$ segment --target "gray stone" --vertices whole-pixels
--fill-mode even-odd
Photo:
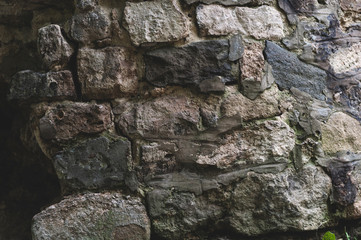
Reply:
[[[74,15],[71,21],[70,32],[72,39],[85,45],[99,40],[103,40],[111,37],[111,22],[110,17],[108,12],[101,8],[97,6],[94,10]]]
[[[77,9],[83,11],[88,11],[92,10],[96,8],[97,5],[98,7],[98,0],[75,0],[76,6]]]
[[[78,145],[57,153],[53,158],[54,167],[63,189],[63,192],[70,192],[76,190],[95,190],[105,188],[110,188],[124,186],[124,182],[131,167],[131,145],[128,140],[120,137],[109,137],[101,136],[101,137],[90,139]]]
[[[229,60],[231,61],[235,61],[241,58],[244,52],[243,40],[240,34],[232,36],[229,40],[229,46],[230,44],[229,51]]]
[[[350,11],[361,12],[361,1],[359,0],[340,0],[340,5],[342,9],[343,10]]]
[[[272,7],[268,6],[263,6],[256,8],[241,7],[231,8],[227,8],[217,5],[201,5],[197,7],[197,22],[203,35],[219,36],[240,33],[244,36],[250,36],[259,39],[267,39],[278,40],[284,37],[284,25],[280,13]]]
[[[68,62],[74,50],[68,43],[62,35],[60,26],[53,24],[42,28],[38,29],[38,50],[42,58],[45,65],[48,69],[58,69],[64,67]]]
[[[175,3],[174,0],[165,1],[161,1],[151,1],[135,3],[127,2],[124,12],[125,27],[128,31],[133,44],[138,45],[145,43],[165,42],[176,41],[187,37],[189,33],[187,19]]]
[[[129,49],[122,47],[108,47],[100,49],[94,49],[84,48],[80,49],[77,57],[78,63],[78,76],[81,84],[83,97],[87,99],[109,99],[121,96],[127,94],[132,94],[136,92],[138,85],[138,80],[135,56]]]
[[[361,43],[356,43],[358,44],[353,44],[352,46],[345,48],[338,49],[338,51],[331,55],[329,59],[329,62],[332,69],[336,74],[344,73],[346,72],[350,74],[351,73],[356,74],[361,73],[361,54],[360,56],[361,48]]]
[[[325,227],[329,224],[328,207],[328,200],[331,189],[331,179],[319,168],[312,165],[307,165],[299,172],[289,169],[277,174],[261,174],[251,173],[247,174],[247,178],[238,184],[233,192],[232,208],[230,220],[231,227],[238,233],[251,236],[268,233],[274,231],[303,231],[316,230],[320,228]]]
[[[145,56],[146,76],[147,81],[159,87],[163,87],[169,85],[184,85],[197,86],[202,92],[215,91],[224,91],[224,83],[231,83],[236,81],[238,73],[237,64],[229,60],[229,54],[230,46],[228,40],[212,40],[208,41],[194,42],[183,47],[173,48],[163,48],[147,52]],[[233,55],[238,50],[233,50]],[[239,48],[238,52],[242,51]]]
[[[124,240],[128,239],[141,240],[150,240],[150,222],[145,209],[139,198],[124,196],[119,193],[89,193],[87,194],[67,197],[62,201],[47,208],[33,217],[32,230],[32,240],[39,240],[47,239],[52,240],[65,240],[88,239],[115,239]]]
[[[186,0],[184,1],[188,4],[198,3],[211,4],[220,4],[226,6],[240,6],[248,4],[257,5],[261,5],[266,4],[270,5],[275,1],[273,0]]]
[[[293,87],[305,92],[309,94],[314,98],[321,100],[325,100],[324,92],[326,89],[326,79],[327,75],[326,72],[318,68],[300,61],[295,54],[291,53],[284,49],[274,43],[267,41],[266,43],[265,54],[267,62],[272,66],[272,73],[276,83],[282,89],[289,89]]]
[[[49,99],[54,100],[62,100],[67,99],[71,100],[76,98],[76,93],[74,84],[71,72],[66,70],[57,72],[40,73],[27,70],[16,73],[11,80],[9,93],[7,97],[9,101],[10,100],[30,101],[32,102],[41,101]]]
[[[148,193],[147,198],[147,202],[150,216],[152,220],[152,225],[155,234],[165,239],[191,239],[192,234],[200,236],[202,229],[206,229],[206,233],[210,233],[213,231],[212,226],[214,226],[218,219],[222,219],[224,213],[223,207],[217,205],[205,197],[196,197],[194,194],[185,192],[174,192],[170,190],[164,190],[156,189]]]

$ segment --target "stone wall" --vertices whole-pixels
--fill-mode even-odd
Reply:
[[[357,227],[361,214],[361,52],[361,0],[159,0],[149,1],[81,0],[60,2],[41,0],[19,1],[0,1],[0,78],[6,97],[2,102],[2,113],[11,110],[9,121],[15,122],[16,116],[21,115],[17,129],[4,132],[3,137],[14,136],[27,152],[17,152],[25,158],[27,153],[47,166],[42,169],[57,177],[62,193],[50,195],[32,220],[32,239],[319,239],[328,228],[343,237],[345,225],[352,236],[361,237],[361,229]],[[14,153],[19,150],[12,145],[6,151]],[[15,154],[2,162],[11,161]]]

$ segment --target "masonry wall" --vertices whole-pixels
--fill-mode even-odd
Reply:
[[[356,0],[173,0],[138,1],[84,0],[64,2],[34,1],[0,1],[0,80],[4,90],[1,108],[14,128],[3,132],[2,137],[17,139],[4,150],[9,156],[3,160],[4,166],[13,169],[9,163],[16,157],[22,165],[28,155],[46,175],[36,176],[39,186],[52,179],[45,191],[49,192],[28,216],[33,217],[31,228],[32,239],[320,239],[323,233],[330,229],[340,237],[344,237],[344,225],[352,236],[361,237],[359,222],[361,215],[361,127],[360,123],[361,35],[361,2]],[[7,212],[11,191],[7,191],[2,212]]]

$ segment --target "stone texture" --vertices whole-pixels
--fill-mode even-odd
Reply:
[[[150,223],[146,211],[139,198],[124,196],[119,193],[89,193],[82,195],[69,197],[56,204],[52,205],[33,217],[32,230],[32,235],[34,240],[46,239],[53,240],[57,239],[61,240],[70,239],[116,239],[123,240],[127,239],[146,240],[150,240]]]
[[[299,173],[289,169],[277,174],[264,174],[248,173],[247,178],[237,185],[233,192],[232,210],[230,220],[231,227],[237,232],[248,236],[263,234],[273,231],[300,231],[315,230],[327,226],[329,219],[327,213],[328,209],[327,204],[328,199],[331,189],[331,180],[321,169],[312,165],[306,165]]]
[[[126,185],[124,183],[124,181],[131,168],[131,145],[128,140],[120,137],[112,136],[108,137],[103,136],[96,138],[87,140],[83,143],[69,148],[57,153],[53,158],[54,167],[64,191],[69,192],[76,190],[93,190],[105,188],[112,188]]]
[[[340,49],[335,53],[331,55],[329,60],[330,62],[331,67],[336,74],[338,74],[346,72],[360,72],[361,70],[361,57],[360,53],[361,49],[361,43],[357,43],[348,48]]]
[[[169,85],[184,85],[197,86],[202,92],[219,91],[224,91],[224,84],[234,82],[238,79],[238,73],[237,64],[229,61],[229,51],[230,45],[228,40],[211,40],[191,43],[183,47],[175,48],[163,48],[147,52],[145,56],[146,76],[147,81],[159,87],[163,87]],[[238,49],[233,52],[241,52],[240,44]]]
[[[152,220],[152,226],[156,235],[166,239],[191,239],[190,236],[201,235],[201,229],[206,229],[207,233],[212,232],[212,226],[217,220],[222,218],[223,214],[222,207],[210,202],[207,198],[197,198],[194,194],[185,192],[173,192],[170,190],[163,190],[157,189],[148,193],[147,198],[149,213]]]
[[[272,66],[272,71],[274,79],[278,86],[282,89],[290,89],[293,87],[305,92],[309,94],[314,98],[321,100],[325,100],[324,92],[326,89],[326,72],[318,68],[300,61],[295,54],[291,53],[284,49],[274,43],[267,41],[266,43],[265,54],[267,62]]]
[[[239,6],[249,4],[256,5],[269,4],[273,3],[273,0],[186,0],[184,1],[188,4],[198,3],[211,4],[219,4],[227,6]]]
[[[197,7],[197,21],[201,31],[204,35],[219,36],[240,33],[244,36],[250,36],[259,39],[265,39],[278,40],[284,37],[284,26],[283,21],[279,12],[270,6],[262,6],[254,9],[245,7],[227,8],[217,5],[201,5]]]
[[[361,124],[355,119],[344,113],[340,112],[332,113],[326,124],[322,124],[322,140],[323,150],[328,153],[335,153],[339,151],[350,151],[357,152],[361,150],[361,138],[359,134],[361,130]]]
[[[138,45],[145,43],[163,42],[176,41],[187,37],[189,33],[187,19],[177,6],[173,0],[167,1],[151,1],[135,3],[127,2],[124,12],[125,27],[128,31],[133,44]]]
[[[38,34],[38,50],[42,58],[45,65],[48,69],[58,69],[64,67],[68,62],[70,58],[74,51],[73,49],[65,39],[61,33],[61,29],[59,25],[52,24],[45,27],[39,29]]]
[[[121,131],[128,136],[140,136],[147,139],[158,139],[156,138],[166,139],[181,138],[185,136],[195,134],[199,127],[200,119],[199,106],[194,102],[188,100],[187,95],[183,96],[181,95],[182,93],[171,95],[167,95],[148,101],[136,103],[131,102],[124,106],[122,102],[118,102],[119,109],[120,107],[125,109],[114,110],[116,115],[116,122]]]
[[[45,140],[57,140],[55,141],[69,140],[74,138],[80,134],[95,134],[106,130],[110,127],[112,123],[110,106],[105,104],[101,104],[73,102],[64,102],[60,103],[55,103],[48,105],[41,105],[37,107],[43,111],[43,115],[39,117],[39,124],[40,136]]]
[[[108,47],[101,49],[94,49],[84,48],[80,49],[77,57],[78,63],[78,76],[81,84],[83,97],[87,99],[109,99],[122,96],[122,95],[135,93],[138,86],[138,80],[135,57],[133,52],[127,48],[119,47]]]
[[[70,32],[72,39],[85,45],[86,45],[99,40],[103,40],[111,37],[111,22],[110,17],[108,12],[101,8],[97,6],[94,10],[80,13],[74,15],[71,21]]]
[[[95,9],[98,5],[98,0],[75,0],[76,7],[78,10],[85,11],[89,11]]]
[[[27,70],[16,73],[11,80],[9,92],[7,96],[8,100],[33,101],[40,101],[48,99],[55,100],[62,100],[67,99],[71,100],[76,98],[76,93],[74,84],[71,72],[66,70],[57,72],[40,73],[28,70]]]
[[[263,54],[263,46],[260,44],[254,43],[246,46],[242,57],[240,66],[241,76],[241,93],[251,99],[255,99],[261,93],[272,85],[274,81],[272,74],[272,69],[270,65],[266,64]]]
[[[359,0],[340,0],[340,5],[343,11],[344,10],[353,11],[357,12],[361,12],[361,1]]]
[[[252,127],[235,131],[222,137],[221,143],[208,155],[199,155],[196,161],[198,164],[205,165],[213,165],[219,168],[228,168],[234,166],[247,166],[277,163],[285,163],[289,162],[289,156],[295,145],[295,135],[292,129],[283,121],[269,120]]]

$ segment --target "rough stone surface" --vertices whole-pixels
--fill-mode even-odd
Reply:
[[[326,124],[322,124],[322,143],[324,151],[330,153],[335,153],[339,151],[351,151],[356,152],[361,150],[361,136],[360,138],[361,124],[357,120],[344,113],[340,112],[332,113]]]
[[[65,191],[89,189],[95,190],[96,189],[118,187],[124,185],[124,181],[131,168],[131,155],[130,142],[124,138],[118,137],[109,137],[101,136],[101,137],[90,139],[83,143],[57,153],[53,158],[54,167]]]
[[[298,231],[315,230],[328,224],[327,208],[328,195],[331,190],[331,179],[319,168],[312,165],[307,165],[298,173],[290,169],[277,174],[263,174],[249,173],[246,179],[237,185],[233,193],[233,207],[230,220],[231,227],[239,233],[247,235],[253,235],[262,234],[276,230],[279,231],[296,230]]]
[[[254,9],[245,7],[227,8],[217,5],[200,5],[197,9],[197,21],[202,33],[205,35],[210,35],[219,36],[240,33],[244,36],[250,36],[259,39],[268,39],[277,40],[284,37],[284,25],[280,13],[270,6],[262,6]]]
[[[59,25],[52,24],[45,27],[39,29],[38,34],[38,49],[41,56],[46,67],[50,69],[57,69],[65,66],[68,62],[70,58],[73,53],[73,49],[68,43],[63,36],[61,32],[61,29]]]
[[[340,5],[343,11],[344,10],[354,11],[357,12],[361,12],[361,1],[359,0],[340,0]]]
[[[166,42],[179,40],[188,36],[189,32],[186,18],[176,5],[173,0],[167,1],[151,1],[135,3],[127,2],[124,12],[125,27],[129,32],[131,40],[135,45],[139,45],[143,43]]]
[[[107,39],[105,38],[110,38],[111,34],[111,22],[109,14],[103,8],[98,7],[91,11],[80,13],[74,15],[71,21],[70,32],[71,37],[76,41],[86,45],[95,41],[102,40]]]
[[[188,4],[198,3],[211,4],[219,4],[227,6],[239,6],[249,4],[255,5],[270,4],[274,1],[272,0],[186,0],[184,1]]]
[[[224,83],[236,82],[238,73],[237,64],[229,61],[229,49],[230,45],[228,40],[211,40],[192,43],[183,47],[177,48],[168,48],[153,50],[145,54],[146,76],[147,81],[159,87],[163,87],[169,85],[189,85],[199,87],[202,92],[217,91],[224,91]],[[240,53],[241,48],[234,51]]]
[[[116,121],[119,128],[128,136],[141,136],[147,139],[166,138],[180,138],[187,135],[196,134],[200,120],[200,114],[198,105],[193,102],[189,101],[187,97],[176,94],[174,95],[166,95],[155,99],[151,101],[147,101],[142,103],[132,103],[123,111],[121,111],[119,116],[117,116]]]
[[[361,57],[360,53],[361,49],[361,43],[357,43],[359,44],[355,44],[348,48],[344,49],[340,49],[335,53],[331,55],[330,60],[330,64],[334,72],[339,74],[339,73],[360,71],[361,69]]]
[[[194,194],[185,192],[174,193],[169,190],[161,190],[157,189],[152,191],[148,194],[147,199],[150,217],[152,218],[152,225],[156,234],[166,239],[183,239],[190,235],[187,235],[205,227],[208,229],[208,233],[211,232],[209,224],[222,218],[223,214],[222,207],[221,207],[209,202],[206,198],[197,198]]]
[[[33,101],[39,101],[47,99],[58,100],[62,100],[67,99],[71,100],[76,98],[75,88],[71,72],[66,70],[58,72],[40,73],[28,70],[27,70],[16,73],[12,78],[8,95],[8,100]]]
[[[123,240],[127,239],[146,240],[150,240],[150,223],[146,211],[139,198],[124,196],[119,193],[87,193],[89,194],[68,197],[60,202],[47,208],[33,217],[32,234],[34,240],[46,239],[53,240],[57,239],[61,240],[70,239],[116,239]]]
[[[268,164],[275,163],[285,163],[289,161],[289,153],[293,150],[295,142],[295,135],[292,129],[285,123],[281,121],[270,120],[250,128],[242,130],[236,131],[223,137],[222,142],[208,155],[202,155],[198,156],[197,163],[203,165],[213,165],[219,168],[225,168],[236,165],[240,166]]]
[[[79,51],[77,58],[78,58],[78,76],[81,84],[83,97],[90,99],[109,99],[122,96],[122,95],[135,93],[138,86],[138,79],[136,67],[136,61],[133,53],[129,49],[121,47],[107,47],[99,50],[95,49],[83,48]]]
[[[80,103],[76,102],[63,102],[61,103],[55,103],[43,106],[40,105],[39,108],[43,108],[44,114],[39,117],[39,124],[40,136],[45,140],[55,140],[59,141],[64,140],[68,140],[73,138],[80,134],[95,134],[104,131],[110,127],[112,123],[111,116],[111,110],[109,105],[103,104]]]
[[[293,87],[305,92],[309,94],[313,97],[320,100],[324,100],[325,98],[324,94],[323,94],[326,89],[326,72],[316,67],[307,64],[300,61],[295,54],[289,52],[274,43],[267,41],[266,44],[265,53],[266,59],[272,67],[272,71],[276,84],[282,89],[290,89]]]

